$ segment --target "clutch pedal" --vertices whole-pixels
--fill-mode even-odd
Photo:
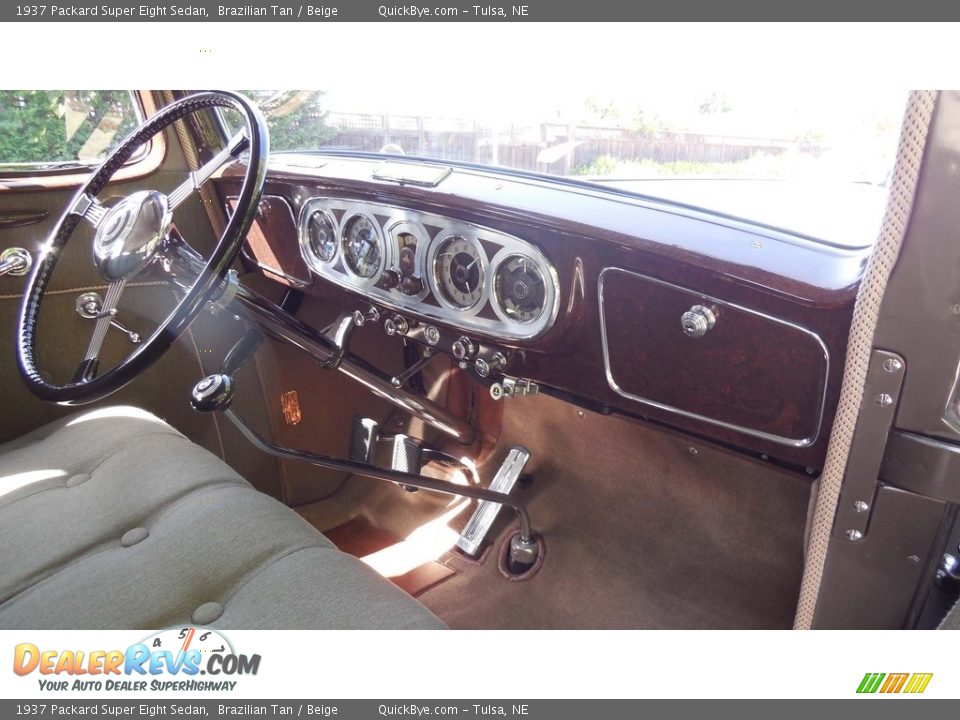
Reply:
[[[368,464],[372,462],[375,445],[378,436],[379,424],[374,420],[356,415],[352,419],[348,456],[350,460]]]
[[[391,470],[416,475],[420,474],[423,461],[423,450],[421,442],[416,438],[402,434],[381,437],[379,433],[379,423],[372,419],[354,415],[352,420],[349,447],[349,458],[354,461],[369,464],[377,464],[378,459],[385,464],[387,460],[383,455],[383,450],[389,451],[389,466]],[[417,491],[415,487],[402,485],[409,492]],[[389,443],[389,449],[383,447],[384,443]]]
[[[501,504],[486,500],[481,500],[457,541],[457,547],[470,556],[476,556],[486,536],[493,524],[501,508]],[[512,490],[530,457],[529,451],[521,446],[513,446],[491,482],[489,490],[509,494]]]

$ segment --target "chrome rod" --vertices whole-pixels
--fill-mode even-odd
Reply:
[[[278,445],[262,437],[231,410],[227,409],[224,413],[247,440],[263,451],[278,457],[306,462],[321,467],[426,490],[491,502],[511,508],[517,514],[520,524],[522,537],[526,540],[532,538],[532,527],[528,511],[523,503],[513,496],[481,487],[463,485],[410,473],[380,468],[361,462],[336,458]]]
[[[476,436],[476,430],[469,422],[453,415],[437,403],[400,388],[394,387],[390,378],[366,361],[352,353],[345,353],[335,369],[362,385],[374,394],[464,444],[471,444]],[[330,339],[261,296],[240,285],[235,299],[248,318],[259,326],[268,335],[290,343],[313,356],[323,365],[328,365],[336,355],[337,350]]]
[[[425,348],[423,357],[411,365],[399,374],[391,378],[391,383],[394,388],[401,388],[408,380],[419,372],[436,357],[430,348]]]

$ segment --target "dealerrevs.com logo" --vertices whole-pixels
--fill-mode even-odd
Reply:
[[[868,673],[864,675],[856,691],[859,694],[920,694],[924,692],[933,677],[932,673]]]
[[[26,642],[15,645],[13,668],[15,674],[24,677],[35,675],[41,691],[100,691],[141,692],[146,690],[165,691],[233,691],[238,682],[234,677],[256,675],[261,664],[261,656],[236,653],[228,640],[216,631],[201,628],[187,627],[166,630],[130,645],[124,650],[109,650],[51,649]]]

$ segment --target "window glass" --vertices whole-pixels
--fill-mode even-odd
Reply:
[[[130,91],[104,90],[1,90],[0,95],[0,170],[66,167],[99,163],[138,123],[139,116]]]
[[[856,248],[873,242],[886,200],[886,186],[893,163],[906,94],[898,89],[805,87],[788,86],[720,89],[685,87],[650,88],[559,80],[545,73],[532,93],[527,86],[498,85],[495,92],[465,83],[446,85],[440,93],[432,83],[385,83],[374,90],[349,82],[320,91],[243,90],[264,110],[271,131],[271,150],[276,153],[358,152],[503,167],[548,176],[564,177],[612,190],[700,208]],[[227,117],[227,124],[234,129],[239,123]]]

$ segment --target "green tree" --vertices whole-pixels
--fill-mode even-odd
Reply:
[[[64,91],[0,90],[0,163],[95,161],[102,158],[106,152],[136,126],[137,119],[129,93],[125,91]]]
[[[322,107],[323,91],[300,91],[248,90],[243,92],[258,104],[267,117],[270,134],[271,150],[314,150],[319,149],[337,134],[336,128],[330,126],[327,121],[328,112]]]

